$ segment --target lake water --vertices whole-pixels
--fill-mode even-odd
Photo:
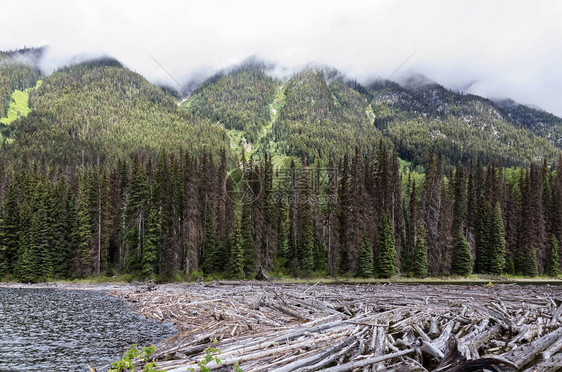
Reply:
[[[148,320],[141,315],[134,312],[129,305],[100,291],[72,291],[53,289],[21,289],[0,287],[0,371],[87,371],[86,365],[101,367],[119,359],[122,351],[132,344],[147,346],[163,340],[175,334],[176,330],[173,326]]]

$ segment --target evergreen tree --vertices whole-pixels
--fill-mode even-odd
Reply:
[[[235,279],[239,279],[244,277],[244,244],[243,237],[241,231],[241,226],[237,226],[234,231],[231,239],[230,250],[227,272],[228,277]]]
[[[37,272],[37,261],[38,257],[32,249],[31,242],[31,234],[30,234],[33,212],[31,200],[27,200],[23,199],[21,205],[19,230],[18,231],[19,236],[18,240],[19,244],[17,252],[18,258],[14,271],[15,276],[19,281],[30,282],[34,282],[38,279]],[[32,195],[32,186],[30,180],[29,174],[25,171],[25,178],[23,186],[26,195]]]
[[[525,275],[532,277],[538,276],[538,265],[536,252],[535,247],[531,246],[527,255],[527,258],[525,270]]]
[[[74,191],[70,188],[68,188],[65,193],[64,206],[66,214],[64,221],[66,228],[64,232],[64,239],[67,243],[66,250],[59,253],[55,259],[55,273],[62,277],[72,277],[74,273],[71,271],[74,251],[79,244],[79,233],[76,197]]]
[[[471,272],[471,260],[470,247],[463,234],[457,234],[454,241],[452,251],[453,251],[451,267],[451,274],[456,275],[464,276],[468,276]]]
[[[373,277],[373,251],[367,235],[365,234],[362,240],[362,245],[359,258],[359,266],[358,277],[369,278]]]
[[[339,239],[338,216],[339,218],[338,202],[336,196],[338,185],[338,173],[332,157],[330,156],[326,173],[326,182],[323,187],[322,194],[325,198],[326,202],[321,207],[323,221],[321,229],[325,232],[322,237],[327,249],[327,264],[329,275],[334,276],[338,273],[340,253],[339,250]]]
[[[149,209],[147,224],[142,256],[142,275],[146,278],[150,278],[158,273],[160,257],[160,234],[161,232],[159,208],[152,206]]]
[[[33,215],[31,221],[29,242],[30,246],[30,251],[33,256],[34,265],[32,267],[35,277],[44,280],[53,276],[53,269],[51,253],[51,248],[49,240],[51,232],[45,203],[46,197],[43,182],[39,181],[36,187],[32,202]]]
[[[92,270],[90,247],[92,239],[92,230],[90,214],[90,202],[88,198],[87,187],[87,180],[82,177],[80,184],[80,190],[77,220],[78,229],[77,230],[77,250],[75,260],[75,274],[80,277],[83,277],[91,274]]]
[[[242,206],[242,215],[240,225],[240,232],[242,240],[243,254],[243,272],[248,275],[256,271],[255,251],[255,247],[252,230],[252,224],[250,204],[246,203]]]
[[[19,240],[20,222],[20,206],[17,199],[18,195],[18,185],[15,181],[10,184],[2,212],[2,221],[1,230],[3,235],[2,238],[2,245],[0,248],[1,255],[0,266],[0,275],[8,275],[13,273],[15,269],[15,265],[18,258],[18,248],[20,244]]]
[[[417,199],[416,184],[415,179],[412,184],[410,195],[408,215],[407,225],[406,248],[402,253],[402,268],[403,272],[409,272],[413,269],[413,265],[415,253],[416,232],[418,223],[417,208]]]
[[[506,253],[505,259],[505,263],[504,272],[507,274],[514,274],[515,272],[515,268],[513,260],[510,254],[508,253]]]
[[[278,220],[277,224],[278,230],[277,234],[278,242],[278,257],[282,257],[288,260],[292,259],[292,252],[290,248],[289,238],[289,234],[288,207],[286,195],[281,188],[279,184],[277,189],[277,193],[278,203],[277,201]]]
[[[184,208],[184,196],[185,190],[182,186],[182,178],[178,173],[180,171],[174,171],[174,160],[169,160],[165,150],[160,155],[158,160],[157,167],[154,177],[152,195],[154,208],[159,208],[160,240],[160,265],[159,272],[162,277],[167,278],[171,277],[180,268],[177,235],[181,218]]]
[[[299,229],[298,252],[299,271],[306,276],[310,275],[314,269],[315,238],[314,221],[312,213],[311,198],[311,189],[309,169],[305,167],[304,160],[303,162],[303,168],[301,172],[301,177],[299,181],[299,190],[298,211],[300,223]]]
[[[49,240],[49,245],[51,248],[52,254],[53,276],[60,278],[64,278],[68,276],[70,256],[70,243],[67,235],[69,227],[67,223],[67,212],[66,197],[67,197],[66,186],[63,177],[59,173],[57,183],[51,187],[46,202],[48,206],[47,211],[48,224],[51,230]]]
[[[501,208],[499,202],[496,203],[490,237],[490,260],[488,264],[488,270],[490,273],[500,275],[504,271],[506,250],[505,247],[504,226]]]
[[[264,258],[264,266],[268,268],[272,266],[274,260],[277,255],[278,246],[277,229],[275,229],[275,224],[277,221],[277,213],[276,204],[272,200],[274,191],[273,186],[273,167],[271,158],[267,153],[264,155],[263,174],[263,193],[260,193],[260,198],[262,195],[263,205],[263,244],[264,250],[263,254]]]
[[[490,263],[492,260],[492,245],[493,243],[491,233],[491,228],[493,219],[490,205],[482,193],[476,217],[475,226],[476,253],[475,264],[475,270],[479,273],[485,273],[490,272]]]
[[[137,273],[141,272],[142,254],[142,249],[145,231],[146,203],[148,194],[146,170],[141,163],[138,155],[135,155],[133,162],[132,171],[129,190],[130,190],[127,208],[126,229],[126,268],[128,272]]]
[[[458,163],[454,176],[452,188],[454,198],[453,209],[453,219],[451,232],[454,236],[460,233],[464,233],[465,222],[467,215],[467,189],[463,166]]]
[[[201,269],[206,273],[210,273],[216,271],[216,249],[217,245],[214,232],[214,228],[212,218],[208,200],[205,204],[203,219],[203,231],[202,254],[202,262]]]
[[[32,250],[30,246],[20,248],[19,257],[15,271],[15,275],[18,281],[32,283],[36,282],[38,278],[35,270],[36,264],[34,255]]]
[[[5,247],[3,242],[4,240],[4,232],[3,228],[4,226],[3,211],[0,207],[0,280],[5,276],[11,274],[11,264],[8,264],[8,260]]]
[[[424,223],[424,227],[426,232],[426,241],[428,248],[428,268],[430,275],[437,275],[442,266],[442,247],[440,239],[439,228],[441,205],[442,201],[441,198],[443,189],[442,156],[439,155],[436,162],[432,153],[426,165],[426,172],[423,187],[423,191],[420,210],[420,217]]]
[[[415,251],[415,256],[413,264],[413,273],[415,277],[422,278],[426,277],[428,274],[428,263],[427,250],[425,236],[425,231],[422,224],[418,222],[417,231],[417,235]]]
[[[347,154],[345,154],[342,162],[340,162],[341,175],[338,186],[338,197],[339,205],[338,212],[339,210],[338,219],[340,243],[339,262],[338,272],[345,273],[349,271],[349,258],[347,242],[347,227],[349,223],[348,218],[349,210],[351,202],[349,192],[349,167]]]
[[[223,242],[219,244],[218,248],[215,255],[215,266],[217,272],[226,272],[228,268],[229,263],[229,259],[232,248],[232,239],[233,237],[231,233],[223,237]]]
[[[375,252],[375,272],[378,277],[383,278],[388,278],[396,274],[396,268],[395,264],[396,260],[396,251],[393,227],[389,212],[384,211],[382,215],[379,223],[377,241]]]
[[[552,235],[549,243],[548,260],[546,266],[546,275],[552,277],[556,277],[560,275],[559,260],[559,252],[558,254],[559,246],[558,241],[554,235]]]

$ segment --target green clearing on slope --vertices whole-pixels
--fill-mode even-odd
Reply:
[[[29,106],[29,94],[31,90],[36,89],[41,86],[42,81],[39,79],[35,87],[26,89],[23,91],[17,89],[12,92],[10,104],[6,117],[0,118],[0,123],[8,125],[17,119],[21,117],[25,117],[31,112],[31,108]]]

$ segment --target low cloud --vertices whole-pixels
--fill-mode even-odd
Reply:
[[[562,88],[562,23],[557,19],[562,10],[562,3],[554,1],[531,2],[521,0],[492,2],[480,0],[468,2],[444,1],[350,1],[288,1],[268,4],[262,1],[243,1],[212,0],[203,2],[165,1],[145,4],[128,0],[116,2],[107,0],[92,2],[23,0],[4,4],[0,33],[9,36],[0,41],[0,49],[7,50],[29,46],[50,45],[41,66],[47,72],[80,59],[104,55],[114,56],[129,68],[142,74],[155,83],[177,86],[166,71],[183,84],[194,76],[199,79],[229,66],[240,63],[249,56],[256,56],[282,67],[286,73],[312,62],[332,66],[361,81],[378,77],[399,80],[413,73],[421,74],[448,87],[494,98],[510,97],[517,101],[541,107],[562,116],[562,102],[559,95]],[[413,54],[411,58],[396,72],[397,68]],[[160,67],[150,55],[165,68]]]

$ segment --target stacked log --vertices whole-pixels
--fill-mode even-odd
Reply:
[[[146,317],[178,325],[178,335],[158,345],[152,358],[161,370],[177,372],[199,370],[197,363],[204,358],[206,349],[217,339],[221,363],[210,362],[206,368],[227,370],[236,364],[244,371],[368,371],[473,371],[485,369],[504,371],[516,370],[539,371],[562,371],[562,288],[555,286],[538,286],[498,285],[492,286],[369,284],[354,285],[288,284],[256,282],[238,282],[197,285],[156,286],[149,291],[118,290],[111,294],[129,301]],[[141,367],[147,361],[137,360],[137,366]]]

